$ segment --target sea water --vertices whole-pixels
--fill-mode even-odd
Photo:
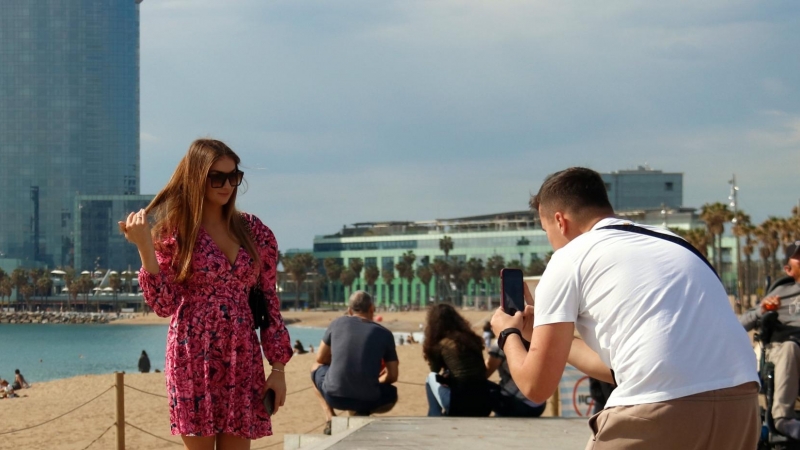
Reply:
[[[29,383],[34,383],[89,374],[105,374],[117,371],[138,372],[138,360],[143,349],[147,353],[151,362],[151,370],[164,370],[167,325],[123,325],[27,324],[2,324],[0,328],[0,378],[14,380],[14,369],[19,369]],[[292,344],[299,339],[307,349],[310,344],[317,348],[325,329],[288,326]]]

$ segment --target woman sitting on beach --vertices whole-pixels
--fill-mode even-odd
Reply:
[[[146,302],[160,317],[171,317],[167,339],[165,372],[170,411],[171,433],[182,437],[186,449],[249,449],[251,440],[272,435],[271,420],[262,400],[269,389],[275,392],[274,415],[284,403],[286,394],[284,367],[293,354],[290,339],[280,313],[280,303],[275,290],[278,249],[274,233],[255,216],[237,211],[235,201],[244,174],[239,169],[240,159],[228,146],[217,140],[201,139],[193,142],[168,183],[146,209],[130,214],[125,222],[118,223],[126,238],[137,246],[143,265],[138,279]],[[261,347],[254,329],[254,318],[248,303],[249,291],[259,285],[267,302],[268,326],[261,326]],[[262,349],[272,368],[265,381]],[[151,233],[148,216],[154,214],[155,224]]]
[[[303,354],[308,353],[306,349],[304,347],[300,340],[296,340],[295,344],[293,348],[294,353],[299,354]]]
[[[442,303],[429,306],[423,344],[423,354],[431,370],[426,382],[426,390],[429,407],[428,416],[488,416],[491,411],[489,392],[489,386],[485,377],[486,369],[483,359],[483,340],[472,331],[469,324],[451,305]]]

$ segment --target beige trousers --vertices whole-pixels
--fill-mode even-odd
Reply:
[[[767,351],[767,359],[775,365],[774,389],[774,396],[772,414],[774,420],[784,419],[795,419],[794,407],[800,388],[800,346],[792,340],[784,342],[771,344]]]
[[[588,423],[594,433],[585,450],[750,450],[756,449],[760,428],[760,417],[757,397],[758,385],[752,382],[735,387],[711,391],[658,403],[608,408],[593,416]]]

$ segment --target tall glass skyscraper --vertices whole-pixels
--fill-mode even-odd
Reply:
[[[51,266],[72,265],[74,201],[77,195],[131,195],[139,193],[139,5],[137,0],[4,0],[0,6],[0,257],[42,262]]]

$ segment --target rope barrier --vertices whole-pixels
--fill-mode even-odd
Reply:
[[[21,429],[2,432],[0,432],[0,435],[5,435],[28,430],[39,427],[48,423],[52,422],[73,412],[92,402],[98,398],[116,387],[113,385],[107,389],[90,400],[78,406],[73,409],[53,418],[39,424],[27,427]]]
[[[142,393],[162,398],[168,398],[168,396],[154,393],[142,390],[132,386],[125,384],[124,386],[126,387]]]
[[[151,433],[130,423],[130,422],[125,421],[125,424],[139,431],[156,438],[172,444],[179,445],[183,446],[184,445],[181,441],[180,443],[170,440],[164,438]]]
[[[287,396],[302,392],[313,388],[315,386],[311,386],[291,392],[286,394]]]
[[[86,450],[90,447],[101,438],[112,428],[117,425],[115,424],[117,423],[112,423],[104,432],[90,443],[85,447],[81,450]]]

